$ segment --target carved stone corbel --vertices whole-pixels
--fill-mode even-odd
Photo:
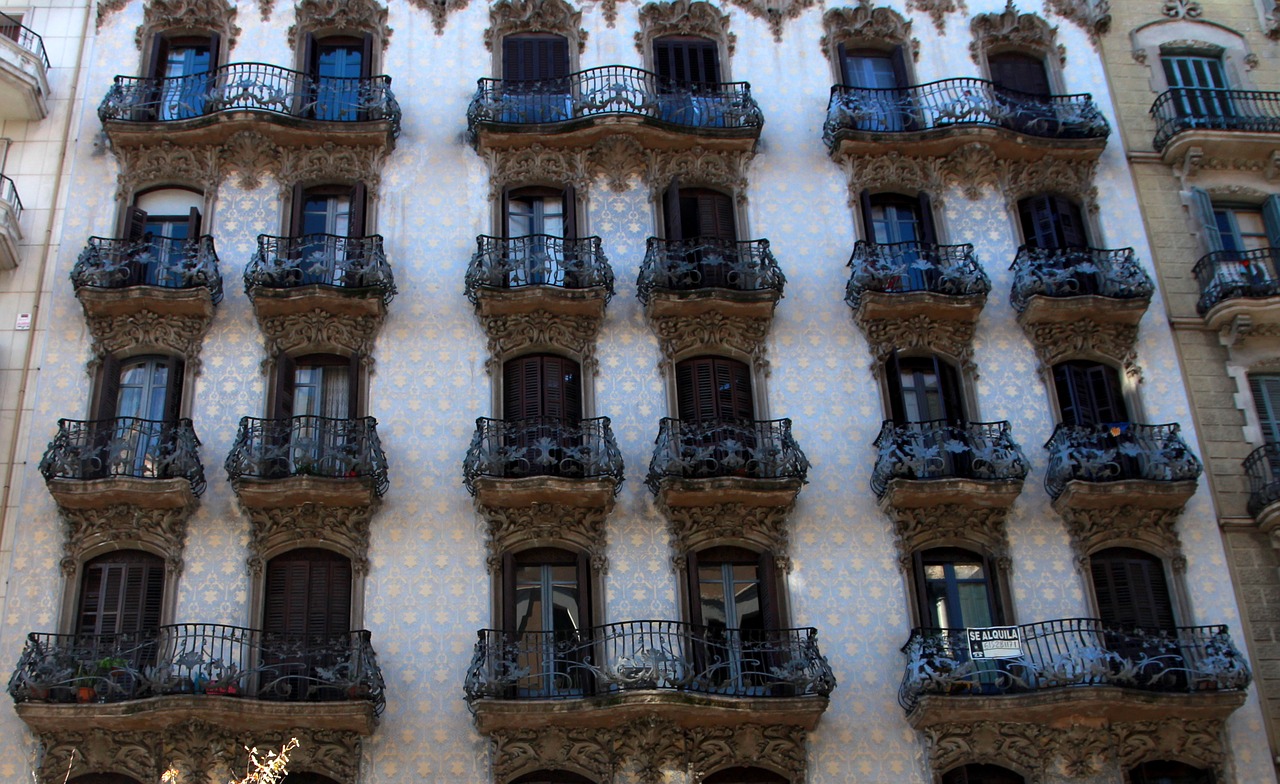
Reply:
[[[696,146],[690,149],[679,151],[653,150],[646,152],[647,164],[641,175],[651,191],[651,198],[656,201],[675,178],[679,178],[682,184],[703,185],[723,190],[735,194],[740,205],[745,203],[748,180],[747,171],[755,153],[744,151],[716,151]]]
[[[906,318],[884,319],[867,319],[864,323],[865,334],[876,365],[881,367],[895,350],[926,349],[947,355],[959,363],[963,372],[972,374],[976,368],[973,361],[973,339],[976,324],[969,322],[954,320],[941,320],[918,314]]]
[[[1223,736],[1225,724],[1221,719],[1194,719],[1173,718],[1160,722],[1136,722],[1113,725],[1118,760],[1121,768],[1128,770],[1146,761],[1157,759],[1175,759],[1217,770],[1217,779],[1225,780],[1222,769],[1226,760],[1226,750]]]
[[[494,783],[505,782],[524,774],[537,770],[567,770],[603,782],[612,780],[613,766],[613,731],[597,727],[583,728],[548,727],[494,730],[489,737]]]
[[[639,10],[639,30],[634,36],[636,48],[643,55],[649,42],[660,37],[674,35],[703,37],[718,42],[723,48],[726,55],[733,55],[737,37],[729,31],[729,15],[710,3],[702,0],[673,0],[669,2],[649,2]]]
[[[437,36],[442,35],[447,22],[448,14],[463,10],[468,6],[470,0],[409,0],[410,4],[416,8],[426,11],[431,15],[434,31]]]
[[[710,773],[732,767],[758,767],[770,770],[793,782],[805,782],[807,732],[800,726],[744,724],[730,727],[696,727],[688,730],[689,765],[693,782],[700,782]]]
[[[367,571],[371,519],[378,507],[376,500],[373,504],[347,507],[310,503],[286,507],[262,508],[241,508],[250,522],[250,536],[249,540],[250,560],[264,564],[269,554],[291,546],[309,546],[316,543],[324,543],[335,548],[351,560],[353,568],[359,572]]]
[[[158,733],[143,731],[118,731],[96,728],[88,730],[40,733],[39,738],[43,753],[40,765],[40,784],[54,784],[92,773],[112,773],[124,775],[140,782],[158,781],[161,774],[161,745]]]
[[[758,506],[741,503],[722,503],[706,506],[668,506],[660,504],[659,508],[668,521],[672,550],[683,556],[717,542],[732,540],[744,542],[774,554],[780,561],[789,564],[789,533],[787,520],[795,504],[783,506]]]
[[[966,198],[973,200],[981,198],[983,188],[1000,188],[999,167],[999,160],[992,149],[987,145],[979,143],[971,143],[957,149],[948,155],[940,164],[941,172],[946,181],[960,187]]]
[[[1148,508],[1125,504],[1116,504],[1101,508],[1064,508],[1060,510],[1075,554],[1086,563],[1090,554],[1106,547],[1136,542],[1142,543],[1161,556],[1171,559],[1183,558],[1181,540],[1175,529],[1182,507],[1170,508]]]
[[[218,149],[214,147],[176,145],[164,140],[158,144],[115,149],[119,164],[117,179],[117,199],[126,201],[143,186],[171,184],[181,184],[193,186],[205,193],[213,193],[221,179]]]
[[[686,768],[689,749],[689,732],[680,728],[672,721],[651,715],[631,720],[614,731],[614,742],[611,754],[615,770],[630,771],[641,784],[659,784],[665,780],[665,770]]]
[[[575,354],[585,372],[598,373],[598,362],[595,355],[595,342],[601,320],[592,316],[559,314],[544,310],[535,310],[530,312],[495,316],[481,317],[481,321],[488,338],[489,359],[486,366],[491,374],[497,372],[505,359],[520,351],[552,347]]]
[[[1020,13],[1011,0],[1001,14],[988,13],[976,15],[970,23],[973,39],[970,45],[971,59],[981,67],[987,53],[996,49],[1018,49],[1038,52],[1047,57],[1056,53],[1061,63],[1066,64],[1066,48],[1056,42],[1056,29],[1040,16],[1028,13]]]
[[[167,31],[199,30],[219,33],[227,40],[226,48],[233,48],[241,31],[235,23],[237,8],[223,0],[152,0],[144,4],[144,18],[135,35],[135,41],[139,48],[154,34]],[[99,27],[104,14],[101,4],[99,10]]]
[[[89,552],[104,545],[141,545],[147,550],[161,555],[165,560],[168,572],[181,573],[187,530],[187,522],[195,507],[184,507],[165,509],[150,509],[127,504],[116,504],[104,508],[86,509],[58,508],[64,531],[64,554],[62,565],[64,574],[73,575]]]
[[[590,184],[587,162],[588,152],[580,149],[549,148],[537,143],[525,146],[486,150],[485,154],[489,167],[490,199],[497,200],[505,188],[522,185],[544,184],[571,185],[580,192],[585,192]]]
[[[1101,37],[1109,31],[1111,22],[1111,0],[1047,0],[1048,8],[1084,29],[1089,35],[1092,42],[1097,43]]]
[[[298,0],[295,9],[295,24],[288,29],[288,41],[290,50],[298,50],[300,35],[317,32],[370,33],[379,41],[384,52],[387,48],[392,31],[388,24],[388,9],[376,0]]]
[[[477,509],[488,525],[487,547],[488,551],[487,563],[490,573],[498,574],[503,554],[533,546],[567,545],[571,549],[584,552],[590,557],[593,569],[601,575],[607,571],[607,537],[605,521],[612,505],[612,499],[607,507],[586,508],[550,503],[540,503],[519,507],[495,507],[478,505]]]
[[[597,0],[603,18],[605,19],[607,28],[612,29],[616,28],[618,0]],[[592,2],[592,0],[587,0],[587,2]]]
[[[931,770],[939,771],[948,770],[964,763],[979,762],[999,764],[1029,776],[1032,781],[1041,781],[1055,734],[1059,731],[1045,724],[1028,724],[988,721],[971,723],[940,723],[923,728]]]
[[[882,46],[888,44],[904,46],[911,52],[913,60],[918,60],[920,44],[918,40],[911,37],[912,22],[890,8],[873,6],[867,1],[853,7],[844,6],[830,9],[824,13],[822,20],[824,33],[820,41],[823,52],[834,62],[838,56],[838,46],[854,47],[870,43]]]
[[[642,146],[634,137],[621,135],[607,136],[596,142],[588,152],[589,172],[605,177],[607,186],[615,193],[624,193],[629,187],[629,181],[632,175],[640,175],[645,171],[647,156]]]
[[[727,0],[732,4],[742,9],[752,16],[762,20],[768,24],[774,40],[777,44],[782,42],[782,30],[785,21],[798,18],[803,12],[817,4],[819,0]]]
[[[245,130],[237,133],[225,142],[218,152],[220,166],[224,172],[235,171],[239,174],[236,185],[246,191],[254,190],[261,186],[263,174],[279,175],[282,162],[282,152],[274,142],[257,131]]]
[[[967,6],[964,0],[907,0],[906,10],[927,13],[940,34],[945,34],[945,23],[947,14],[959,11],[967,12]]]
[[[697,315],[650,317],[650,323],[659,340],[663,366],[670,366],[676,357],[694,350],[733,349],[749,356],[757,371],[768,373],[768,367],[766,339],[770,328],[771,318],[760,318],[732,316],[716,311],[708,311]]]
[[[549,33],[563,36],[571,45],[575,42],[580,53],[585,51],[588,33],[581,25],[582,12],[574,8],[563,0],[500,0],[490,8],[490,26],[484,32],[485,47],[491,51],[508,35],[515,33]]]
[[[1010,549],[1005,522],[1008,514],[1008,508],[976,508],[954,504],[944,504],[931,507],[912,507],[894,508],[891,513],[894,525],[895,544],[898,550],[900,564],[905,571],[910,571],[914,554],[922,550],[963,542],[974,545],[1000,565],[1011,564]]]

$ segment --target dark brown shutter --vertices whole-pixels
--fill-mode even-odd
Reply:
[[[302,70],[310,76],[314,78],[318,76],[319,71],[317,39],[313,33],[309,32],[303,36],[302,63]]]
[[[690,37],[670,37],[654,40],[654,62],[655,70],[659,76],[682,84],[699,84],[716,83],[720,81],[718,58],[718,51],[715,43],[706,39]]]
[[[191,207],[189,211],[187,224],[188,238],[192,239],[199,238],[201,231],[201,215],[199,209],[195,207]]]
[[[679,178],[673,178],[664,195],[665,229],[665,238],[669,240],[678,240],[685,239],[684,230],[681,224],[681,212]]]
[[[758,593],[760,602],[762,621],[762,627],[766,630],[775,630],[780,628],[781,613],[778,592],[779,588],[775,556],[770,550],[759,554],[757,569],[759,582]]]
[[[514,358],[504,365],[504,396],[503,416],[507,421],[546,417],[578,422],[582,417],[580,370],[577,363],[567,358],[554,355],[540,354]]]
[[[146,232],[146,225],[148,218],[147,212],[134,206],[128,206],[125,211],[125,238],[132,241],[137,241],[143,239]]]
[[[93,560],[85,565],[77,621],[77,632],[83,634],[133,634],[159,626],[163,598],[165,569],[163,560],[155,555],[139,551],[123,550]]]
[[[891,51],[890,58],[894,74],[895,84],[898,88],[910,87],[905,50],[903,46],[899,45],[894,47]]]
[[[184,364],[181,358],[175,357],[166,357],[163,362],[166,368],[167,380],[163,413],[163,420],[167,422],[175,422],[180,418],[182,402],[184,379]]]
[[[119,359],[109,354],[104,357],[99,373],[99,381],[91,415],[91,419],[105,419],[115,417],[119,389],[121,370],[121,363]]]
[[[839,72],[838,77],[841,83],[845,85],[852,85],[853,81],[848,70],[848,52],[846,46],[842,43],[837,44],[837,61],[839,65]]]
[[[905,405],[903,399],[904,395],[901,382],[902,368],[898,352],[894,350],[886,363],[886,378],[890,412],[890,419],[897,424],[902,424],[906,422]]]
[[[351,196],[351,203],[348,236],[354,238],[367,236],[366,226],[367,204],[368,195],[366,185],[362,182],[358,182],[352,187]]]
[[[364,33],[361,39],[362,49],[361,70],[360,77],[367,80],[373,76],[373,58],[374,54],[373,37],[371,33]]]
[[[689,609],[688,616],[689,623],[695,626],[700,626],[704,624],[701,605],[701,595],[699,575],[700,561],[698,553],[690,551],[686,556],[686,573]]]
[[[863,189],[859,194],[859,202],[861,214],[863,222],[864,240],[871,243],[877,242],[875,230],[874,217],[871,195],[869,190]]]
[[[577,218],[576,189],[571,185],[567,185],[563,192],[563,238],[568,239],[578,239]]]
[[[362,358],[359,354],[346,357],[349,384],[347,412],[348,418],[355,418],[365,414],[365,410],[363,398],[363,388],[361,372]]]
[[[502,555],[502,624],[501,629],[509,635],[514,635],[516,631],[516,581],[515,577],[517,567],[514,556],[509,551]]]
[[[1068,425],[1090,426],[1102,423],[1121,422],[1128,420],[1118,373],[1111,367],[1096,362],[1072,361],[1054,366],[1054,376],[1062,423]]]
[[[167,40],[163,34],[156,34],[153,38],[145,75],[153,79],[158,79],[164,77],[163,66],[167,58],[168,44]]]
[[[568,40],[561,36],[547,35],[530,35],[526,36],[509,36],[503,39],[503,78],[509,80],[539,80],[558,79],[567,76],[569,71]]]
[[[210,71],[216,70],[219,66],[219,60],[221,41],[221,35],[216,32],[211,32],[208,36],[209,47],[210,51],[209,56],[209,65]]]
[[[1053,217],[1050,204],[1050,197],[1041,195],[1019,201],[1019,213],[1025,245],[1036,248],[1057,248],[1056,233],[1053,228]]]
[[[1043,62],[1038,58],[1020,53],[1010,52],[988,56],[988,63],[992,81],[998,87],[1034,96],[1047,97],[1051,92],[1046,71]]]
[[[348,559],[338,553],[317,548],[304,548],[288,552],[271,560],[267,565],[263,625],[264,632],[294,635],[333,636],[350,631],[351,567]]]
[[[1100,619],[1110,628],[1122,631],[1137,629],[1154,630],[1169,630],[1175,626],[1173,611],[1162,561],[1153,555],[1131,548],[1115,548],[1092,555],[1091,570]]]
[[[1258,415],[1265,443],[1269,445],[1280,444],[1280,374],[1249,374],[1249,381],[1255,409]]]
[[[928,194],[922,191],[918,195],[918,215],[920,230],[919,240],[925,245],[932,245],[938,243],[930,198]]]
[[[754,420],[754,412],[750,368],[745,363],[722,357],[707,356],[693,358],[680,362],[676,369],[677,403],[677,417],[683,421],[689,422],[731,420]]]
[[[1082,248],[1088,246],[1087,236],[1084,224],[1079,208],[1071,201],[1062,197],[1054,197],[1054,202],[1061,239],[1062,247],[1071,248]]]
[[[303,183],[298,182],[293,185],[292,193],[290,226],[289,234],[296,237],[301,235],[304,229],[304,215],[306,195]]]
[[[688,195],[695,206],[698,219],[697,236],[717,239],[732,242],[736,240],[736,229],[732,201],[726,194],[700,189]],[[682,196],[682,201],[687,197]]]
[[[577,581],[580,625],[584,630],[589,629],[594,625],[592,595],[592,576],[590,560],[586,553],[578,552],[576,556],[576,575]]]
[[[967,419],[958,374],[951,365],[934,355],[932,359],[939,386],[939,395],[942,407],[942,417],[952,423],[964,423]]]
[[[286,354],[281,353],[277,358],[276,365],[276,379],[275,394],[272,418],[281,419],[293,417],[294,390],[296,379],[296,365],[294,359]]]

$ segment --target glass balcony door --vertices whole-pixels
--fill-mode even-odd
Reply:
[[[1215,57],[1188,55],[1162,57],[1162,64],[1167,81],[1175,100],[1173,105],[1178,116],[1190,121],[1192,125],[1200,124],[1214,126],[1223,118],[1233,117],[1235,113],[1227,92],[1228,86],[1221,60]]]
[[[213,54],[212,42],[180,39],[165,44],[161,53],[159,77],[163,80],[160,84],[159,106],[157,116],[159,120],[177,120],[200,116],[205,114],[209,83],[207,76],[212,64]]]
[[[585,694],[589,689],[588,671],[581,665],[589,635],[589,608],[587,602],[583,559],[573,553],[547,548],[517,554],[508,560],[510,596],[506,624],[521,653],[520,669],[529,673],[516,684],[519,696],[547,697]]]

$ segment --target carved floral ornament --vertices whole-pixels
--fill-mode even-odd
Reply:
[[[721,44],[729,57],[735,52],[736,36],[729,31],[729,15],[720,11],[718,7],[702,0],[672,0],[672,2],[649,2],[639,10],[639,31],[634,36],[636,48],[643,55],[649,42],[657,38],[674,35],[703,37]]]
[[[1042,18],[1037,15],[1020,13],[1010,0],[1004,12],[997,14],[981,14],[973,18],[971,25],[973,40],[970,45],[971,57],[980,67],[987,53],[1011,49],[1034,52],[1047,57],[1056,51],[1059,61],[1065,65],[1066,49],[1056,42],[1057,27],[1052,27]]]
[[[973,362],[973,338],[976,324],[960,321],[935,319],[925,315],[916,315],[905,318],[881,319],[868,319],[862,324],[874,360],[873,371],[878,379],[882,375],[885,363],[894,351],[909,351],[915,349],[925,349],[940,353],[956,361],[964,373],[973,374],[976,368]]]
[[[945,20],[947,14],[959,11],[967,12],[967,6],[964,0],[907,0],[906,7],[908,11],[919,11],[928,14],[939,33],[945,34]]]
[[[298,0],[295,9],[295,24],[288,29],[288,41],[291,49],[297,50],[301,34],[318,32],[372,34],[380,43],[385,52],[393,31],[388,25],[388,9],[376,0]]]
[[[1047,8],[1078,25],[1089,33],[1091,40],[1095,43],[1109,31],[1111,22],[1111,0],[1047,0]]]
[[[819,0],[727,0],[752,16],[767,22],[775,42],[782,43],[782,31],[785,21],[798,18],[807,9],[819,4]]]
[[[744,542],[774,554],[786,570],[790,569],[788,518],[794,507],[793,503],[783,506],[753,506],[741,503],[725,503],[706,506],[670,507],[664,505],[659,508],[667,519],[673,550],[678,557],[726,541]]]
[[[598,373],[598,362],[595,356],[595,341],[600,325],[599,319],[590,316],[557,314],[544,310],[535,310],[531,312],[480,318],[488,338],[489,358],[485,366],[492,375],[500,372],[502,362],[513,355],[529,350],[554,347],[575,355],[585,372]]]
[[[590,558],[593,570],[600,575],[607,572],[607,540],[605,522],[610,508],[583,508],[551,503],[537,503],[521,507],[494,507],[479,505],[478,510],[488,525],[488,548],[487,565],[490,573],[496,574],[500,570],[502,554],[540,546],[563,546],[586,553]]]
[[[582,12],[575,9],[563,0],[500,0],[490,8],[490,27],[484,31],[485,47],[491,51],[507,36],[516,33],[552,33],[562,36],[571,42],[576,41],[580,53],[585,51],[588,33],[581,25]]]
[[[1025,330],[1043,367],[1050,368],[1064,361],[1081,358],[1104,358],[1119,363],[1135,383],[1141,379],[1141,370],[1137,363],[1136,349],[1137,325],[1110,323],[1099,323],[1086,316],[1073,321],[1027,324]]]
[[[266,560],[276,553],[288,548],[320,545],[337,551],[350,558],[354,573],[365,574],[368,568],[368,553],[371,519],[378,506],[376,501],[371,505],[341,507],[312,503],[307,503],[292,507],[243,509],[250,522],[250,556],[248,560],[251,572],[256,575],[261,574]]]
[[[1008,572],[1012,564],[1005,522],[1009,510],[1001,508],[974,508],[953,504],[945,504],[931,507],[895,508],[891,514],[894,520],[895,543],[899,552],[899,563],[904,572],[911,573],[914,553],[927,549],[963,543],[975,546],[994,560],[1002,572]]]
[[[161,314],[145,308],[141,308],[132,312],[98,316],[85,316],[92,340],[93,368],[106,356],[127,350],[133,352],[151,350],[176,354],[183,357],[195,374],[199,375],[201,368],[200,354],[203,340],[211,325],[212,315]]]
[[[175,575],[181,572],[183,563],[182,557],[187,533],[187,522],[194,508],[186,507],[171,509],[147,509],[127,504],[119,504],[100,509],[58,509],[64,528],[64,556],[60,564],[64,575],[71,578],[90,553],[105,545],[136,545],[165,559],[167,572]]]
[[[336,315],[319,307],[308,311],[258,319],[264,337],[268,359],[275,358],[282,354],[295,355],[306,353],[336,353],[361,357],[366,369],[371,369],[373,361],[372,354],[375,342],[384,320],[381,315]]]
[[[699,781],[712,772],[733,767],[754,767],[773,771],[793,782],[804,781],[807,731],[796,725],[736,724],[732,726],[685,728],[655,716],[639,717],[617,727],[572,728],[554,727],[494,731],[490,736],[494,780],[503,782],[537,770],[568,770],[605,784],[626,781],[655,784],[666,780],[666,770],[689,770],[692,781]]]
[[[135,32],[135,43],[140,48],[155,33],[170,30],[206,30],[220,33],[226,38],[228,48],[233,47],[241,31],[235,24],[237,9],[224,0],[153,0],[144,4],[144,20]],[[100,30],[109,15],[126,7],[130,0],[100,0],[97,6],[96,29]]]
[[[1091,554],[1108,547],[1137,545],[1161,557],[1169,559],[1177,572],[1185,569],[1185,559],[1176,526],[1183,507],[1168,509],[1150,509],[1118,503],[1105,508],[1091,509],[1064,509],[1060,511],[1081,571],[1087,572]]]
[[[669,367],[677,357],[696,351],[730,349],[748,355],[757,370],[767,372],[766,341],[772,319],[731,316],[715,311],[709,311],[695,316],[678,316],[651,318],[651,325],[659,340],[663,367]]]
[[[821,51],[834,61],[837,56],[838,45],[853,46],[860,44],[874,44],[909,45],[913,60],[918,60],[920,44],[918,40],[911,37],[912,22],[892,9],[885,7],[875,7],[866,2],[854,7],[831,8],[822,17],[824,34],[820,40]]]

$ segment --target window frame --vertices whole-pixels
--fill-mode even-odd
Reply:
[[[885,410],[885,418],[899,425],[909,424],[906,414],[906,403],[901,384],[901,373],[903,365],[911,365],[926,369],[926,364],[934,369],[938,382],[939,397],[944,409],[941,418],[956,424],[979,421],[969,401],[974,400],[967,376],[951,358],[937,352],[920,352],[900,353],[894,350],[881,365],[883,378],[882,394]],[[936,421],[931,418],[919,421]]]
[[[928,547],[915,550],[912,554],[911,587],[911,611],[918,628],[937,628],[933,621],[931,609],[927,602],[929,594],[924,566],[932,565],[930,557],[936,562],[954,564],[961,557],[980,562],[984,571],[988,603],[993,625],[1003,625],[1012,622],[1012,600],[1006,575],[999,568],[999,564],[985,550],[971,543],[937,542]]]

